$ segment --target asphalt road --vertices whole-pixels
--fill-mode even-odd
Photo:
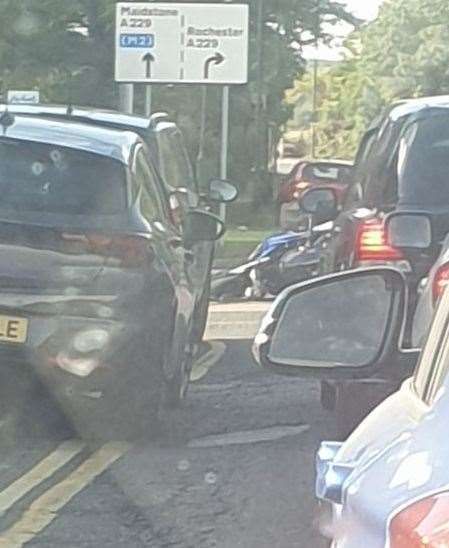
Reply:
[[[320,439],[328,436],[332,429],[330,418],[321,410],[318,399],[318,387],[315,383],[273,376],[256,368],[250,354],[250,342],[266,305],[259,303],[213,305],[207,335],[211,346],[197,363],[192,374],[193,382],[186,402],[174,418],[178,435],[176,443],[152,439],[129,445],[118,440],[97,447],[87,446],[79,440],[43,389],[19,373],[11,375],[11,385],[2,390],[2,419],[0,429],[0,547],[59,547],[250,548],[310,548],[323,546],[313,531],[313,454]]]

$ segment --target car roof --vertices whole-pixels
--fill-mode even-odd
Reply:
[[[130,164],[134,148],[137,144],[142,142],[139,136],[134,132],[113,129],[66,120],[60,120],[49,118],[12,115],[12,124],[7,127],[3,126],[3,135],[0,134],[0,139],[14,139],[22,141],[41,143],[84,151],[115,159],[126,165]]]
[[[433,109],[437,108],[442,109],[449,109],[449,95],[441,95],[443,96],[438,96],[417,98],[407,99],[393,105],[389,111],[388,116],[392,121],[396,121],[403,117],[418,113],[428,109]]]
[[[142,135],[149,131],[163,131],[169,129],[176,129],[176,125],[172,122],[166,120],[167,116],[165,113],[155,113],[150,117],[136,115],[123,113],[119,111],[110,109],[99,109],[92,107],[78,106],[55,104],[36,104],[32,105],[18,104],[8,105],[4,104],[0,104],[0,112],[4,112],[6,109],[13,114],[17,114],[71,120],[99,125],[105,127],[113,127],[126,129],[130,129]]]
[[[85,118],[93,121],[115,123],[126,126],[132,126],[136,128],[143,129],[150,127],[151,122],[149,118],[133,115],[125,114],[118,111],[103,109],[95,109],[95,108],[53,104],[35,104],[31,105],[21,104],[11,104],[13,105],[0,104],[0,112],[7,110],[14,114],[19,114],[37,116],[48,116],[63,117],[68,119]]]

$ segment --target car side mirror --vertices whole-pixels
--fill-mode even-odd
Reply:
[[[225,232],[225,225],[219,217],[211,213],[200,210],[195,210],[193,209],[186,212],[183,223],[183,230],[184,238],[187,244],[191,244],[203,241],[215,241],[221,238]]]
[[[299,204],[302,211],[309,214],[313,215],[315,224],[321,224],[335,219],[338,214],[338,201],[335,191],[330,188],[324,187],[322,188],[313,188],[303,193],[300,199]]]
[[[254,355],[260,364],[281,373],[311,376],[322,379],[345,378],[371,376],[376,368],[398,353],[399,346],[406,309],[406,281],[399,271],[389,268],[371,268],[363,270],[355,270],[324,277],[290,287],[279,296],[265,319],[254,342]]]
[[[212,179],[209,184],[209,199],[216,202],[223,203],[229,203],[234,201],[238,196],[238,190],[233,184],[226,180],[222,179]]]
[[[432,226],[430,218],[428,214],[421,212],[416,212],[398,211],[388,215],[385,221],[387,240],[388,244],[395,247],[404,248],[427,249],[432,245]]]

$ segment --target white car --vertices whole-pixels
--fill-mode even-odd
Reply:
[[[317,453],[316,468],[316,494],[323,507],[322,531],[331,539],[331,548],[449,548],[449,291],[444,293],[437,308],[432,326],[423,350],[400,350],[407,306],[407,285],[403,274],[391,268],[369,268],[329,276],[291,287],[279,296],[264,320],[254,345],[254,352],[259,363],[277,372],[320,378],[349,378],[374,376],[385,368],[401,367],[403,361],[418,360],[414,374],[403,383],[400,389],[377,407],[343,443],[324,442]]]

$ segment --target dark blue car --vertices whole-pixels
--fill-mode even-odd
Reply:
[[[51,388],[55,396],[83,435],[121,431],[126,436],[135,431],[141,419],[147,425],[168,403],[175,404],[184,396],[188,381],[197,296],[192,278],[194,265],[192,247],[199,241],[212,241],[221,235],[223,226],[217,217],[193,208],[178,225],[170,213],[169,196],[152,163],[144,141],[135,133],[97,127],[74,122],[17,116],[6,113],[0,119],[0,350],[4,358],[1,374],[15,374],[6,368],[13,362],[27,362]]]

